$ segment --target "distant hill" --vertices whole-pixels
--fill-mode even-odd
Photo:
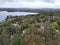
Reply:
[[[60,9],[56,9],[50,8],[42,8],[40,9],[36,8],[37,9],[32,8],[0,8],[0,11],[4,11],[11,12],[20,12],[18,11],[25,12],[38,12],[36,13],[47,12],[51,11],[54,12],[58,12],[59,14],[60,10]]]

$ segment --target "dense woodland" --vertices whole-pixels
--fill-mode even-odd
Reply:
[[[1,23],[0,26],[0,45],[60,45],[60,14],[58,13],[54,13],[50,12],[48,13],[44,13],[33,15],[19,16],[17,16],[10,18],[7,17],[5,22]]]

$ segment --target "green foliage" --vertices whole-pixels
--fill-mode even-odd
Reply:
[[[57,26],[56,27],[60,32],[60,25],[59,25]]]
[[[14,45],[24,45],[24,42],[22,37],[18,34],[16,34],[14,38]]]
[[[59,45],[57,44],[57,40],[60,39],[60,35],[59,34],[60,34],[60,32],[56,32],[56,29],[58,29],[60,31],[60,25],[59,24],[60,24],[60,21],[59,21],[60,19],[59,18],[56,19],[56,18],[53,18],[52,13],[51,12],[48,12],[48,14],[46,12],[44,16],[43,14],[29,15],[28,16],[19,16],[19,17],[12,18],[0,24],[0,45]],[[43,25],[44,26],[44,30],[41,30],[40,26]],[[16,26],[10,24],[15,24],[17,22],[18,25]],[[53,21],[51,21],[51,17],[52,17]],[[26,30],[26,32],[23,32],[24,30]],[[60,42],[59,40],[58,42]],[[56,17],[56,16],[53,16]],[[49,18],[49,21],[48,18]],[[58,39],[57,39],[58,36]],[[45,16],[45,15],[47,15]],[[42,23],[42,22],[44,22]]]
[[[0,27],[7,26],[16,21],[14,20],[16,19],[11,19],[7,21],[1,24],[0,23]]]

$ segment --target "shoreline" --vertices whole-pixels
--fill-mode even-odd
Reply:
[[[2,11],[4,12],[0,12],[0,23],[6,21],[4,20],[8,17],[6,16],[13,16],[13,17],[17,16],[21,16],[32,15],[38,14],[39,13],[35,13],[31,12],[33,13],[29,12],[10,12]]]

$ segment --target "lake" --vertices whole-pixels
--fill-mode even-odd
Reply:
[[[31,14],[37,14],[37,13],[25,12],[10,12],[4,11],[0,11],[0,22],[4,22],[6,18],[6,17],[11,15],[14,16],[18,16]]]

